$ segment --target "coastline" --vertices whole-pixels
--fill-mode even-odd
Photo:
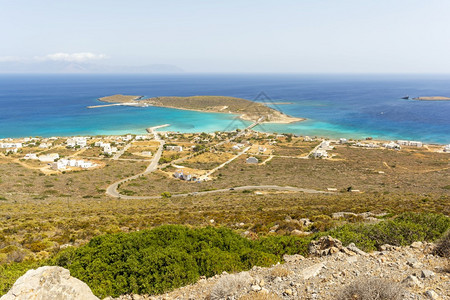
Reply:
[[[240,113],[231,111],[223,111],[229,108],[228,106],[216,106],[218,105],[208,106],[213,109],[199,109],[168,105],[156,102],[162,98],[158,97],[141,100],[144,96],[128,95],[117,94],[115,95],[107,96],[98,98],[99,101],[108,103],[110,104],[104,105],[88,106],[88,108],[97,108],[111,106],[118,106],[122,105],[129,106],[140,106],[145,107],[149,106],[160,107],[190,111],[204,112],[213,113],[232,114],[238,115],[241,120],[253,122],[265,115],[260,113],[259,114],[251,115],[247,112]],[[270,113],[266,113],[265,118],[268,120],[261,123],[284,124],[289,124],[307,120],[305,118],[301,118],[289,116],[280,111],[265,105],[265,104],[248,100],[231,97],[217,96],[193,96],[191,97],[182,97],[182,98],[190,99],[198,97],[203,97],[208,98],[211,103],[216,104],[221,104],[213,102],[220,102],[221,98],[228,98],[237,101],[241,100],[250,102],[254,105],[258,106],[259,105],[270,111]],[[288,102],[279,102],[279,104],[291,104]],[[244,110],[248,108],[241,108],[238,110]]]
[[[147,105],[149,106],[158,107],[188,111],[192,111],[206,113],[228,114],[236,115],[237,116],[242,120],[252,122],[256,121],[253,119],[255,118],[248,117],[244,114],[238,115],[240,114],[226,112],[203,110],[184,108],[169,106],[163,105],[165,106],[150,104]],[[284,113],[278,112],[282,115],[284,115],[284,118],[280,120],[272,121],[266,121],[262,122],[262,124],[267,123],[267,124],[271,123],[276,124],[287,124],[299,122],[307,120],[306,118],[300,118],[288,116],[283,114]]]

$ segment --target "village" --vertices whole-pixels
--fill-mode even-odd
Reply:
[[[327,139],[289,134],[283,134],[263,133],[251,130],[237,131],[229,132],[197,133],[157,132],[165,142],[161,157],[158,162],[162,171],[172,178],[191,182],[209,181],[218,170],[239,157],[245,157],[245,163],[258,165],[265,164],[275,157],[310,159],[334,159],[333,150],[336,146],[341,146],[370,149],[388,149],[398,151],[419,148],[434,152],[450,153],[450,145],[427,145],[419,141],[398,140],[394,141],[375,141],[370,138],[365,140]],[[53,137],[47,138],[31,137],[15,139],[9,138],[0,140],[0,157],[4,159],[12,159],[32,168],[39,168],[44,174],[101,168],[106,160],[152,161],[154,153],[158,150],[159,143],[152,134],[137,135],[127,134],[128,135],[102,136]]]

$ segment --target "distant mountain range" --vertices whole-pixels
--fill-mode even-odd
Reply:
[[[8,62],[0,62],[0,73],[179,73],[184,71],[175,65],[165,64],[153,64],[141,66],[116,66],[77,62],[55,61],[27,62],[12,61]]]

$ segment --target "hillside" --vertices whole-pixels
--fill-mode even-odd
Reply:
[[[208,112],[227,113],[240,115],[241,119],[251,121],[256,121],[264,116],[264,122],[285,123],[297,122],[305,119],[292,117],[272,108],[260,103],[240,98],[221,96],[201,96],[179,97],[157,97],[135,101],[141,97],[137,96],[114,95],[100,98],[100,101],[111,103],[116,103],[135,102],[140,104],[178,109],[199,111],[204,112]]]

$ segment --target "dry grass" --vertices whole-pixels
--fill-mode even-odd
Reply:
[[[358,280],[345,287],[336,299],[343,300],[398,300],[403,299],[402,296],[403,291],[401,287],[397,284],[383,279],[375,278],[368,279],[364,279]]]
[[[272,268],[270,274],[274,277],[286,277],[290,275],[291,273],[291,271],[283,265],[276,265],[276,266]]]
[[[181,163],[181,165],[195,169],[206,170],[212,169],[216,167],[225,162],[233,157],[233,154],[229,153],[216,153],[206,152],[199,155],[197,155]]]
[[[232,274],[221,277],[213,287],[212,287],[210,295],[210,300],[221,300],[226,299],[237,296],[241,292],[246,288],[248,288],[250,284],[252,279],[250,275],[246,272],[236,274]]]
[[[252,292],[242,296],[242,297],[239,298],[239,300],[279,300],[283,299],[276,294],[271,292],[265,292],[261,291],[259,292]]]

